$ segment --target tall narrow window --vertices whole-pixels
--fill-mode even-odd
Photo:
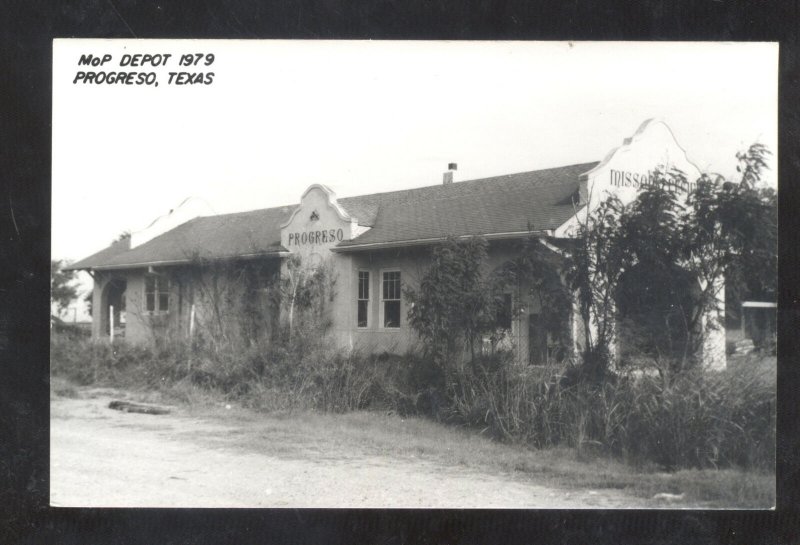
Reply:
[[[149,275],[145,277],[145,288],[146,310],[149,312],[169,312],[169,279],[162,277]]]
[[[401,304],[400,300],[401,296],[401,280],[399,271],[388,271],[383,273],[382,291],[383,307],[383,326],[386,328],[399,328],[400,324]]]
[[[370,275],[369,271],[358,271],[358,298],[357,302],[358,306],[357,311],[357,327],[362,328],[367,328],[369,321],[368,317],[369,311],[370,285],[369,287]]]

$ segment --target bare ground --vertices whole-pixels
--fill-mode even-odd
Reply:
[[[172,407],[169,415],[125,413],[107,408],[110,400],[124,398],[129,395],[115,390],[79,390],[77,398],[53,397],[51,401],[51,452],[50,501],[53,506],[160,507],[290,507],[487,508],[595,508],[648,507],[648,501],[611,489],[579,491],[542,486],[519,474],[471,468],[439,461],[375,452],[348,441],[294,441],[270,425],[271,416],[233,409],[242,413],[240,418],[228,418],[207,411],[199,415],[184,406]],[[298,419],[298,437],[303,433],[303,420]]]

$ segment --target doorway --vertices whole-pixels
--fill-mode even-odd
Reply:
[[[101,334],[107,337],[110,336],[110,331],[112,320],[111,312],[113,307],[114,337],[124,337],[125,321],[125,295],[127,283],[124,279],[114,278],[107,283],[102,292],[100,313],[101,319]]]

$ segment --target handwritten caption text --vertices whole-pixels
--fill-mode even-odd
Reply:
[[[82,54],[77,63],[80,68],[75,74],[72,84],[115,85],[133,85],[158,86],[159,80],[164,81],[169,85],[211,85],[214,81],[215,73],[207,70],[216,60],[214,53],[189,53],[174,56],[170,53],[160,53],[124,54],[115,60],[113,55],[106,53],[101,55]]]

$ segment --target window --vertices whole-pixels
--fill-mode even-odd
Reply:
[[[497,309],[496,324],[498,328],[509,330],[512,326],[512,295],[509,293],[503,293]]]
[[[358,297],[357,302],[358,306],[357,311],[357,327],[362,328],[367,328],[369,323],[368,314],[369,316],[370,280],[370,273],[367,271],[358,271]]]
[[[169,279],[158,276],[145,276],[145,288],[146,310],[149,312],[169,312]]]
[[[401,296],[401,288],[400,271],[388,271],[383,273],[382,291],[383,311],[383,327],[388,328],[399,328],[400,324],[401,304],[400,300]]]

